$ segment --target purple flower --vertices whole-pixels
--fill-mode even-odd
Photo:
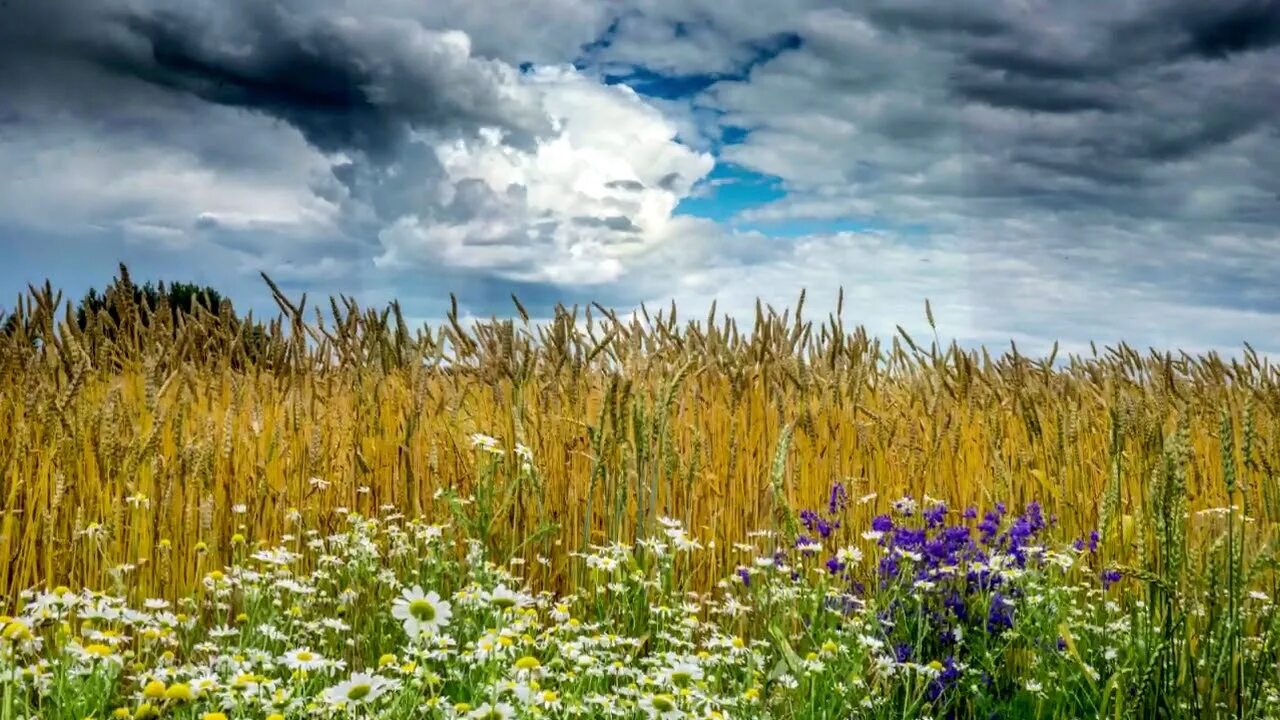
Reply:
[[[805,509],[800,512],[799,517],[806,530],[810,533],[815,533],[824,539],[828,538],[836,528],[840,528],[840,522],[820,516],[817,512],[809,509]]]
[[[927,698],[932,701],[936,700],[941,696],[944,691],[958,680],[961,675],[959,669],[956,665],[953,656],[948,656],[942,661],[943,668],[941,672],[935,677],[930,682],[926,692]]]
[[[999,531],[1003,513],[993,510],[985,513],[983,520],[977,526],[982,536],[982,543],[990,545]]]
[[[896,661],[900,663],[907,662],[911,657],[911,646],[905,643],[900,643],[895,646],[894,651]]]
[[[922,547],[927,537],[925,530],[905,527],[900,527],[893,532],[893,541],[895,545],[909,549],[914,549]]]
[[[1045,522],[1042,511],[1041,505],[1034,500],[1027,504],[1024,514],[1024,517],[1031,526],[1034,532],[1037,532],[1045,527]]]
[[[846,565],[835,556],[831,556],[826,562],[826,566],[831,575],[837,574],[845,569]]]
[[[1109,589],[1111,585],[1121,580],[1123,576],[1119,570],[1113,569],[1106,569],[1101,574],[1101,582],[1104,590]]]
[[[992,594],[986,625],[987,633],[996,634],[1012,627],[1013,623],[1012,604],[1006,600],[1000,592]]]
[[[928,527],[933,528],[937,527],[943,523],[947,510],[945,503],[939,503],[927,509],[922,513],[927,523]]]
[[[805,509],[800,512],[799,517],[803,525],[811,532],[815,531],[815,526],[818,521],[818,516],[813,510]]]
[[[933,539],[925,543],[923,550],[927,565],[932,568],[957,565],[967,558],[970,544],[968,534],[968,528],[960,527],[951,527],[943,530]]]
[[[810,546],[815,544],[814,540],[805,535],[799,535],[795,541],[795,546],[801,549],[801,554],[806,557],[814,554],[816,552]]]
[[[892,530],[894,526],[892,519],[887,515],[880,515],[873,518],[871,525],[872,529],[875,531],[884,533]]]
[[[834,516],[840,511],[844,509],[848,501],[848,494],[843,484],[839,482],[835,482],[831,487],[828,504],[828,514]]]
[[[889,554],[882,558],[879,564],[879,570],[882,578],[888,579],[892,579],[897,577],[900,571],[898,563],[897,556],[893,554]]]
[[[963,596],[957,590],[952,590],[949,594],[944,597],[943,604],[949,610],[962,622],[968,620],[968,609]]]
[[[817,521],[816,526],[817,531],[822,538],[825,539],[829,537],[833,529],[831,524],[824,519],[819,518]]]
[[[736,572],[737,576],[742,580],[744,586],[749,587],[751,582],[751,574],[748,568],[744,567],[739,567]]]

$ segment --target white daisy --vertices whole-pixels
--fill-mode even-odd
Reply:
[[[671,695],[663,693],[647,696],[641,699],[640,704],[642,709],[646,711],[651,718],[665,720],[678,720],[684,715],[675,702],[675,698]]]
[[[494,437],[481,433],[472,433],[470,437],[472,448],[482,450],[490,453],[499,455],[503,454],[500,442]]]
[[[702,679],[704,673],[701,667],[691,662],[678,662],[663,672],[664,679],[671,685],[681,690],[688,687],[695,682]]]
[[[501,702],[494,704],[484,703],[470,712],[470,717],[476,720],[510,720],[514,714],[514,709],[510,704]]]
[[[520,593],[510,589],[505,585],[499,585],[488,593],[488,599],[491,604],[502,610],[523,607],[528,604],[529,600],[527,597]]]
[[[393,602],[392,615],[402,622],[405,632],[411,637],[417,637],[424,634],[435,634],[450,622],[452,611],[451,604],[443,599],[434,591],[425,594],[420,586],[404,589],[401,595]]]
[[[863,558],[863,553],[857,546],[848,546],[839,550],[837,556],[840,561],[848,564],[855,565],[861,562]]]
[[[363,673],[355,673],[349,679],[325,690],[323,694],[324,700],[332,705],[349,707],[353,705],[370,703],[388,691],[398,687],[398,682],[380,676],[376,676]]]
[[[291,670],[309,672],[319,670],[327,665],[324,657],[308,648],[304,647],[286,652],[279,660]]]

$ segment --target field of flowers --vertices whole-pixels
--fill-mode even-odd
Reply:
[[[837,484],[825,507],[801,512],[797,538],[762,531],[732,546],[742,565],[707,593],[691,589],[689,571],[703,561],[706,545],[674,519],[661,518],[661,532],[633,544],[613,543],[574,556],[585,582],[564,596],[529,589],[522,562],[493,563],[482,542],[458,534],[456,528],[406,519],[389,509],[377,519],[348,514],[342,531],[323,535],[290,516],[294,531],[256,549],[241,546],[229,567],[207,571],[198,590],[175,601],[151,597],[133,606],[123,595],[55,588],[23,593],[20,614],[3,619],[3,717],[54,720],[180,718],[466,718],[477,720],[554,717],[687,718],[909,718],[1276,717],[1280,710],[1279,634],[1271,595],[1254,589],[1237,598],[1219,577],[1197,585],[1193,595],[1142,591],[1149,579],[1101,563],[1096,534],[1062,546],[1054,541],[1054,521],[1039,506],[954,509],[934,499],[854,497]],[[858,533],[841,526],[850,503],[886,510]]]
[[[677,322],[676,308],[625,319],[606,309],[564,309],[536,324],[516,302],[517,320],[464,324],[455,310],[444,326],[410,332],[396,305],[377,313],[340,298],[314,317],[275,288],[282,314],[264,325],[222,308],[183,315],[135,303],[126,277],[106,293],[104,309],[79,318],[50,288],[34,288],[0,329],[0,720],[292,720],[296,718],[766,718],[1280,718],[1280,619],[1276,615],[1280,456],[1280,371],[1247,348],[1239,360],[1114,348],[1037,359],[916,341],[904,330],[886,345],[842,323],[842,305],[822,323],[761,307],[749,331],[729,319]]]

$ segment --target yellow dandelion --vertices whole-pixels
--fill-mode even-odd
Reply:
[[[20,620],[9,620],[0,633],[4,638],[13,642],[24,642],[32,639],[31,629],[26,623]]]
[[[159,680],[151,680],[143,687],[143,697],[150,699],[163,699],[167,690],[165,683]]]

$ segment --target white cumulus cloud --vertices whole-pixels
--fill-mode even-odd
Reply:
[[[384,251],[376,261],[387,267],[433,263],[489,271],[517,280],[578,284],[602,283],[618,279],[631,263],[670,238],[673,211],[697,181],[711,170],[714,159],[676,141],[677,126],[626,86],[602,84],[568,67],[541,67],[528,72],[521,81],[537,92],[555,130],[528,149],[513,147],[496,131],[436,144],[434,151],[443,169],[443,181],[436,186],[432,205],[401,217],[378,235]]]

